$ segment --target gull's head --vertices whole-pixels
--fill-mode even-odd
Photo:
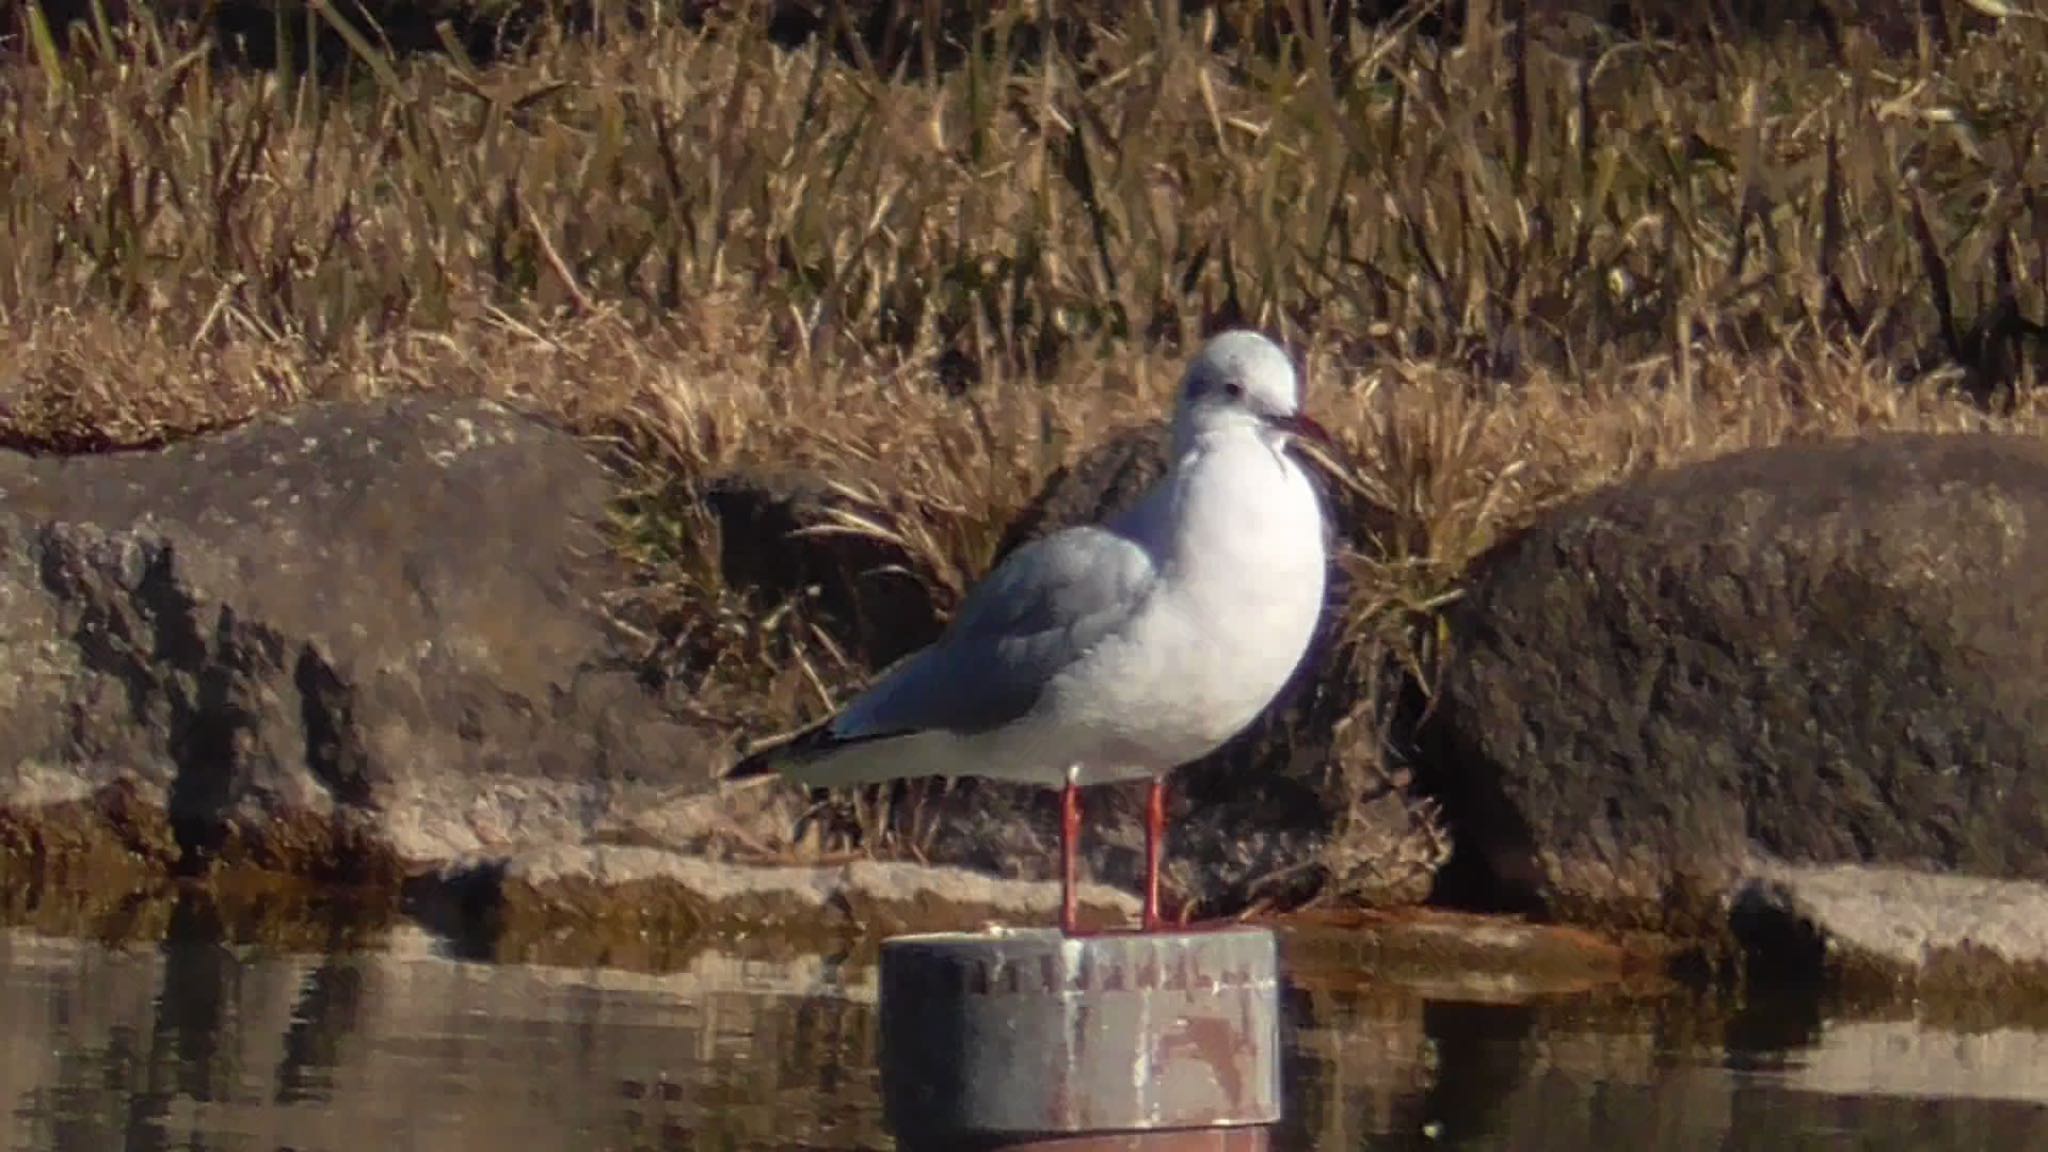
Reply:
[[[1327,433],[1302,411],[1299,379],[1292,363],[1280,347],[1259,332],[1232,329],[1210,338],[1190,363],[1182,379],[1174,422],[1174,440],[1177,454],[1210,435],[1255,434],[1277,449],[1296,436],[1328,443]]]

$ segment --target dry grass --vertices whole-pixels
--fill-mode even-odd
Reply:
[[[1318,408],[1397,527],[1356,563],[1353,635],[1393,641],[1425,668],[1437,607],[1476,551],[1549,503],[1647,467],[1790,439],[1902,427],[2035,429],[2048,291],[2048,20],[1949,9],[1952,38],[1897,46],[1849,25],[1834,44],[1800,34],[1636,40],[1576,17],[1476,26],[1439,43],[1411,15],[1337,31],[1311,19],[1269,52],[1226,41],[1213,15],[1166,27],[1144,10],[1037,46],[1018,34],[1039,7],[1014,4],[950,44],[955,66],[892,72],[816,41],[792,49],[768,36],[760,4],[730,4],[710,23],[537,20],[520,48],[486,63],[460,51],[397,56],[341,5],[308,8],[355,66],[324,81],[224,64],[196,26],[138,18],[31,30],[0,62],[0,438],[39,451],[157,443],[308,399],[415,389],[503,396],[618,444],[636,482],[622,508],[622,547],[650,573],[651,641],[706,712],[758,732],[810,713],[862,675],[817,626],[719,581],[715,530],[693,500],[701,480],[744,461],[809,461],[853,487],[844,529],[898,538],[943,605],[986,565],[1001,527],[1047,473],[1121,424],[1156,414],[1186,347],[1221,322],[1253,322],[1307,349]]]
[[[1994,430],[2039,434],[2048,429],[2048,411],[2029,387],[1996,415],[1958,394],[1956,372],[1940,372],[1903,384],[1858,350],[1795,334],[1783,348],[1767,355],[1739,355],[1720,350],[1698,352],[1690,388],[1657,382],[1658,364],[1572,377],[1536,370],[1511,386],[1477,384],[1458,372],[1415,362],[1391,366],[1346,398],[1331,420],[1344,431],[1357,483],[1379,507],[1390,509],[1395,530],[1350,560],[1359,590],[1352,622],[1359,633],[1388,638],[1393,627],[1415,670],[1425,682],[1435,610],[1453,596],[1466,565],[1503,534],[1551,505],[1645,471],[1760,446],[1884,431],[1960,432]]]

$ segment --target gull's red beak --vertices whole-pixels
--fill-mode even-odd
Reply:
[[[1313,441],[1327,447],[1333,447],[1334,443],[1330,435],[1322,425],[1304,412],[1298,412],[1291,416],[1273,418],[1272,424],[1294,436]]]

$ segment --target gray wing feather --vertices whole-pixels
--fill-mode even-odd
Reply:
[[[1093,525],[1065,529],[1018,548],[969,593],[944,635],[932,646],[903,661],[848,707],[831,726],[839,738],[936,729],[966,734],[996,728],[1029,712],[1054,674],[1078,660],[1122,625],[1149,595],[1158,573],[1150,554],[1132,538]]]

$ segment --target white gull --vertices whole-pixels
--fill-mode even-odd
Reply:
[[[834,716],[737,764],[732,778],[775,772],[811,787],[849,786],[912,776],[976,776],[1062,787],[1062,931],[1075,934],[1079,787],[1141,778],[1149,780],[1143,931],[1159,930],[1158,870],[1164,818],[1164,775],[1211,752],[1248,726],[1270,704],[1304,656],[1324,603],[1327,549],[1321,505],[1314,486],[1288,446],[1298,436],[1328,443],[1323,429],[1302,412],[1297,372],[1279,346],[1253,331],[1229,331],[1211,338],[1184,372],[1174,417],[1170,469],[1127,510],[1103,523],[1067,528],[1017,548],[972,589],[938,641],[898,662]]]

